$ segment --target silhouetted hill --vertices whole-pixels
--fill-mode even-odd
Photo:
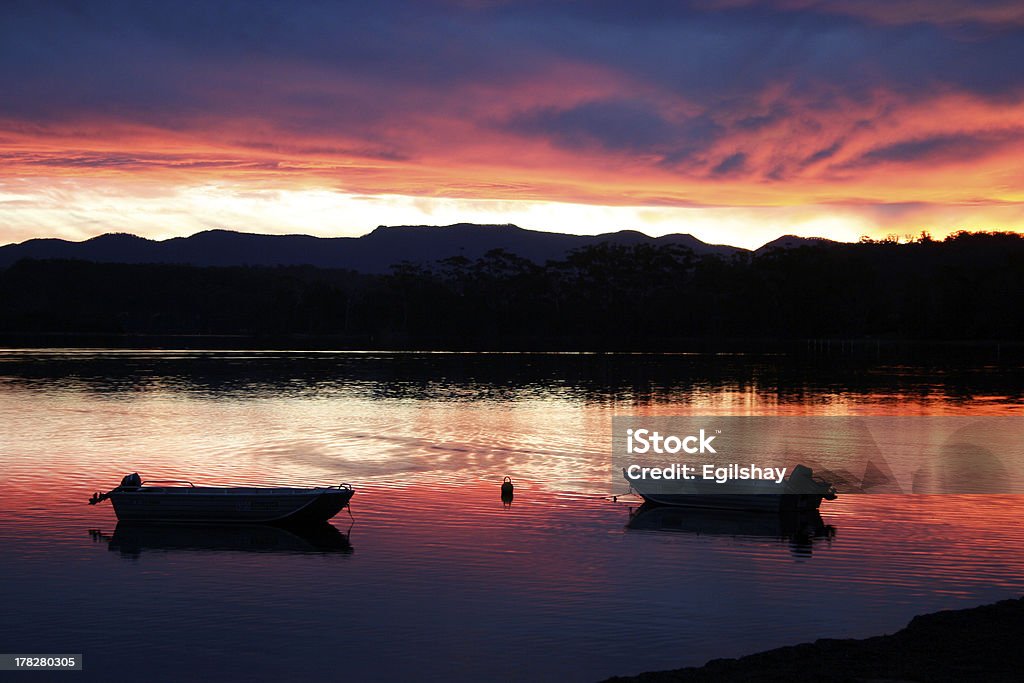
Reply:
[[[672,245],[687,247],[699,255],[710,254],[725,256],[746,251],[735,247],[707,244],[689,234],[675,234],[654,238],[635,231],[623,231],[593,236],[584,236],[528,230],[512,225],[457,224],[449,226],[413,226],[379,227],[363,237],[324,238],[305,235],[268,235],[219,230],[202,231],[191,236],[157,241],[126,234],[107,234],[80,242],[73,242],[57,239],[35,239],[0,247],[0,267],[7,267],[22,259],[71,259],[108,263],[154,263],[205,266],[265,266],[308,265],[323,268],[347,269],[365,273],[386,273],[392,265],[404,262],[422,264],[458,256],[474,260],[497,248],[539,264],[564,258],[571,250],[602,243],[625,245],[649,244],[657,246]]]
[[[793,249],[806,246],[829,246],[843,244],[826,238],[816,237],[803,237],[792,235],[785,235],[769,242],[754,251],[757,256],[774,250],[783,249]]]

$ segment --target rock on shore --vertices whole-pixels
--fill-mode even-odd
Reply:
[[[772,650],[735,659],[712,660],[703,666],[667,671],[643,673],[637,676],[611,678],[608,682],[666,683],[670,682],[703,683],[727,681],[889,681],[1024,681],[1024,597],[969,609],[945,611],[914,617],[905,628],[893,634],[862,639],[828,639]]]

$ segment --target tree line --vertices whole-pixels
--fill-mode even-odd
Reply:
[[[811,337],[946,340],[1024,340],[1024,236],[1014,233],[963,233],[938,241],[925,236],[906,244],[893,240],[818,244],[729,257],[697,254],[681,246],[597,244],[570,252],[564,259],[538,264],[499,249],[473,261],[459,256],[428,264],[399,263],[386,276],[306,267],[207,267],[23,260],[0,272],[0,333],[247,335],[332,335],[340,346],[390,348],[564,348],[667,349],[683,339],[798,339]]]

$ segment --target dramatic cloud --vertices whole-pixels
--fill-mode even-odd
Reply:
[[[1001,131],[989,131],[970,133],[944,133],[931,135],[926,137],[906,140],[870,149],[857,158],[846,163],[845,167],[858,167],[890,162],[908,164],[961,162],[970,161],[994,154],[1010,145],[1014,145],[1024,138],[1024,128]]]
[[[143,210],[150,192],[192,197],[222,189],[241,223],[262,224],[269,196],[334,196],[340,210],[352,211],[351,196],[383,197],[374,226],[410,217],[405,198],[485,202],[508,215],[538,216],[536,206],[580,206],[573,225],[545,224],[543,228],[577,230],[591,207],[634,207],[629,214],[608,210],[625,227],[678,229],[702,207],[722,221],[722,240],[743,230],[714,210],[740,210],[748,219],[774,225],[773,209],[824,212],[819,226],[880,232],[900,231],[910,218],[942,230],[951,214],[984,228],[1024,199],[1024,69],[1024,10],[1015,2],[754,0],[544,2],[420,1],[263,3],[13,2],[0,7],[0,135],[0,239],[55,229],[59,205],[47,199],[45,216],[27,213],[47,186],[84,182],[97,205],[66,207],[65,221],[83,232],[99,229],[98,210]],[[644,223],[645,207],[678,208],[678,220]],[[194,225],[175,212],[168,230],[187,231]],[[826,214],[861,217],[842,228]],[[256,194],[247,210],[242,187]]]

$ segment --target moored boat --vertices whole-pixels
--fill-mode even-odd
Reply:
[[[88,503],[96,504],[110,498],[118,519],[122,521],[171,523],[184,522],[269,524],[314,524],[328,520],[347,506],[355,490],[347,484],[325,487],[301,488],[279,487],[214,487],[196,486],[189,481],[168,480],[144,482],[137,472],[124,477],[120,485],[107,493],[95,493]]]
[[[797,465],[789,477],[779,483],[764,479],[732,480],[724,483],[702,478],[653,481],[629,477],[624,468],[623,475],[633,491],[640,495],[645,501],[659,505],[719,510],[777,512],[818,510],[822,500],[834,500],[837,496],[835,488],[832,484],[814,476],[811,469],[803,465]]]

